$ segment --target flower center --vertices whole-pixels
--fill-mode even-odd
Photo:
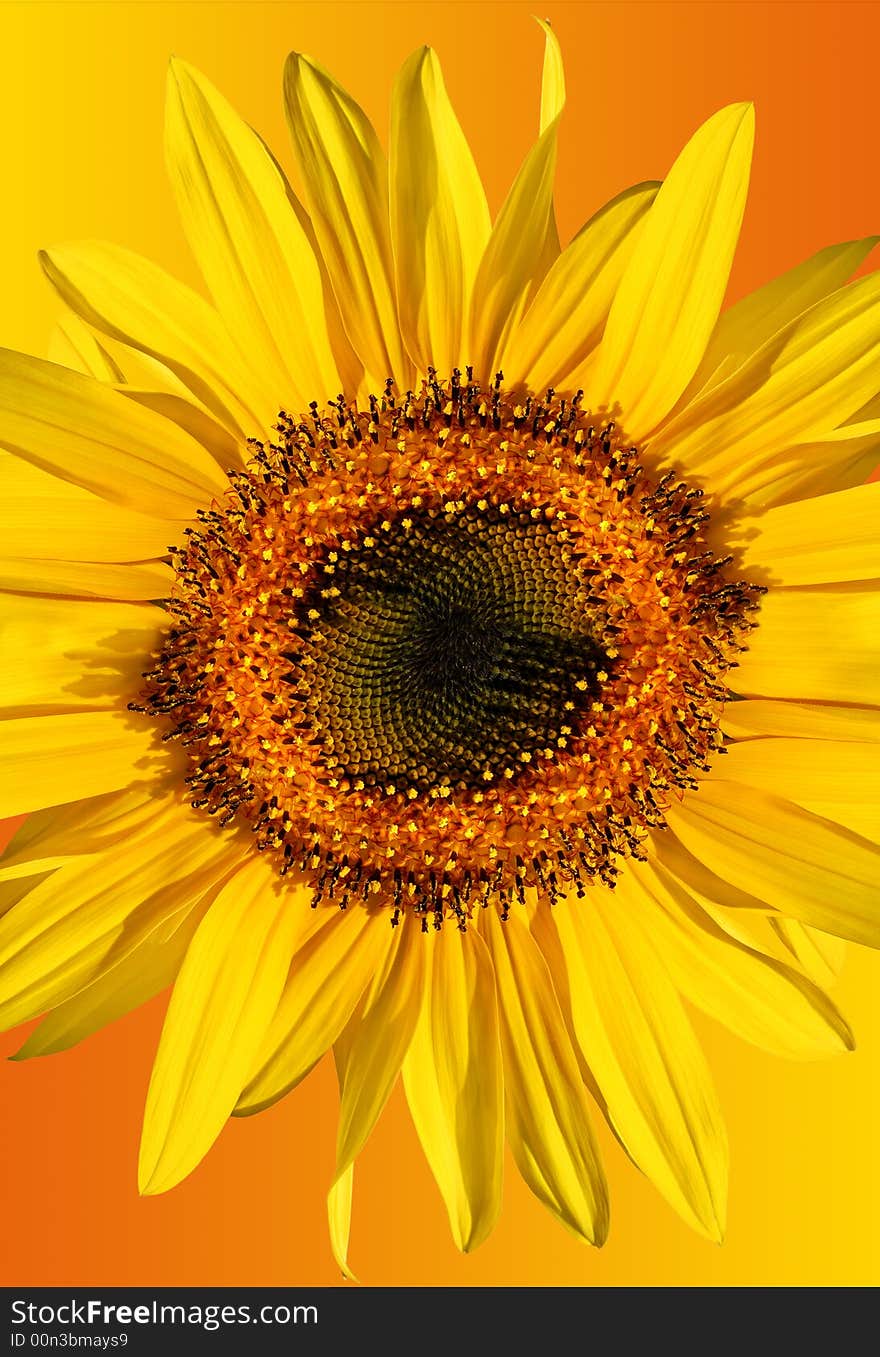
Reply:
[[[178,553],[166,640],[139,707],[165,720],[189,750],[191,803],[228,822],[237,816],[250,823],[258,848],[275,854],[281,874],[294,873],[342,903],[374,896],[394,907],[464,919],[477,904],[494,903],[504,912],[532,886],[553,899],[565,888],[582,893],[593,877],[613,884],[619,857],[640,856],[648,830],[662,825],[669,792],[689,786],[722,744],[718,721],[727,692],[723,677],[742,649],[761,590],[731,578],[708,546],[701,494],[669,474],[653,479],[613,425],[593,425],[579,398],[513,401],[497,384],[488,394],[456,372],[447,385],[431,377],[420,394],[399,403],[390,387],[364,411],[340,403],[300,420],[281,414],[275,444],[256,444],[249,470],[231,473],[228,500],[206,511]]]
[[[444,786],[461,793],[513,775],[559,740],[568,713],[599,688],[595,675],[607,659],[597,639],[603,624],[579,604],[567,533],[542,519],[534,520],[526,504],[445,509],[438,501],[371,528],[372,545],[355,547],[334,566],[334,597],[316,599],[306,653],[315,661],[295,682],[291,696],[312,718],[313,737],[323,746],[325,766],[342,777],[409,796]],[[312,683],[314,670],[322,671],[321,683]]]

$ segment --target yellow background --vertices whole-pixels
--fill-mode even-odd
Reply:
[[[38,246],[99,236],[125,243],[195,282],[164,177],[161,132],[165,62],[174,51],[203,69],[288,162],[279,91],[282,59],[293,46],[319,57],[359,96],[384,135],[392,73],[414,46],[430,42],[442,58],[448,83],[496,208],[536,127],[542,41],[526,3],[444,4],[128,3],[0,4],[0,344],[43,353],[56,307],[34,261]],[[732,1156],[729,1235],[720,1249],[691,1234],[602,1132],[613,1197],[611,1239],[600,1253],[574,1242],[532,1199],[509,1166],[501,1225],[476,1255],[461,1257],[451,1243],[441,1205],[397,1090],[356,1174],[353,1262],[366,1281],[389,1284],[615,1285],[872,1284],[880,1283],[880,1093],[880,958],[854,948],[836,995],[857,1031],[858,1051],[834,1063],[796,1066],[772,1060],[698,1018],[728,1115]],[[726,101],[753,98],[759,115],[755,170],[732,293],[735,297],[826,244],[880,228],[876,51],[880,37],[880,7],[870,4],[704,3],[549,3],[541,5],[563,39],[570,96],[561,137],[558,213],[564,239],[601,203],[629,183],[662,175],[696,124]],[[5,1208],[0,1281],[9,1284],[330,1284],[339,1280],[327,1244],[323,1198],[332,1165],[337,1091],[328,1061],[274,1112],[229,1126],[204,1165],[170,1196],[139,1201],[134,1181],[139,1121],[163,1005],[159,1000],[65,1055],[0,1068],[0,1192]],[[22,1033],[2,1038],[1,1054],[17,1049]]]

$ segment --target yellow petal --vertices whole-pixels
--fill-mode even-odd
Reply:
[[[36,811],[25,819],[3,852],[0,862],[0,880],[48,871],[75,857],[98,852],[128,836],[153,815],[163,799],[163,790],[145,783],[128,791],[113,792],[86,800]]]
[[[302,178],[307,188],[315,234],[328,270],[347,335],[376,390],[391,375],[403,391],[410,386],[411,367],[400,338],[394,289],[394,274],[389,221],[388,165],[375,133],[362,109],[317,62],[297,52],[288,57],[283,78],[288,125]]]
[[[157,752],[154,725],[125,711],[107,710],[12,718],[0,724],[0,818],[122,789],[162,772],[164,751]]]
[[[539,134],[543,135],[553,124],[558,125],[565,107],[566,91],[562,48],[549,21],[533,16],[544,35],[545,42],[542,69],[541,95],[539,117]],[[535,281],[529,295],[530,301],[538,284],[560,253],[560,242],[554,204],[551,196],[544,246],[535,268]]]
[[[221,422],[240,436],[253,434],[270,425],[277,414],[278,397],[263,389],[264,379],[253,372],[248,358],[235,346],[217,313],[203,298],[150,261],[119,246],[99,241],[82,241],[53,247],[39,254],[45,273],[65,303],[83,320],[102,333],[155,359],[172,372]]]
[[[767,508],[847,489],[865,483],[880,462],[880,419],[873,418],[858,422],[849,422],[827,433],[819,441],[797,444],[783,451],[772,452],[737,483],[734,493],[749,508]]]
[[[0,528],[4,553],[16,558],[101,562],[144,561],[167,554],[170,544],[181,537],[190,514],[176,524],[163,517],[153,517],[124,509],[43,471],[17,456],[0,453]]]
[[[743,298],[720,316],[691,386],[695,393],[717,381],[715,375],[722,364],[730,364],[730,372],[777,332],[825,297],[847,283],[877,243],[880,237],[872,236],[827,247]]]
[[[158,924],[206,891],[215,875],[228,870],[235,846],[212,825],[201,824],[184,806],[160,806],[142,830],[104,852],[86,855],[58,868],[24,897],[0,921],[0,1027],[9,1027],[38,1015],[73,994],[136,947]]]
[[[306,409],[310,400],[323,403],[341,389],[326,319],[320,266],[282,174],[258,136],[239,117],[208,80],[187,64],[176,59],[170,66],[166,111],[166,148],[169,171],[188,239],[219,311],[245,358],[247,367],[262,377],[260,413],[283,408]]]
[[[744,543],[741,552],[741,563],[746,576],[773,585],[796,586],[880,578],[880,484],[875,483],[772,508],[760,516],[745,521],[740,528]]]
[[[739,233],[746,198],[754,132],[754,112],[751,104],[736,104],[720,110],[699,129],[681,153],[659,191],[611,307],[588,394],[591,403],[619,404],[628,436],[641,437],[650,432],[673,407],[697,370],[720,310]]]
[[[136,695],[166,619],[165,613],[149,604],[97,602],[0,594],[0,640],[5,660],[0,670],[0,712],[32,715],[97,708],[121,708]]]
[[[862,838],[791,803],[754,788],[730,782],[705,782],[667,817],[671,828],[690,852],[728,882],[736,882],[775,909],[835,935],[874,946],[880,945],[880,910],[877,887],[880,876],[880,851]]]
[[[12,1058],[18,1060],[53,1054],[69,1049],[96,1032],[150,1000],[173,983],[179,971],[188,947],[214,892],[207,889],[207,880],[198,886],[202,898],[192,901],[189,888],[181,892],[181,909],[155,928],[134,950],[116,960],[83,988],[53,1009],[37,1026]]]
[[[553,32],[549,21],[536,19],[545,35],[545,47],[543,63],[539,130],[542,134],[562,113],[565,103],[565,84],[564,67],[561,47]]]
[[[179,427],[143,408],[99,382],[37,358],[5,350],[0,351],[0,443],[11,452],[58,477],[132,510],[165,518],[186,518],[224,490],[225,479],[213,458]]]
[[[63,316],[50,342],[48,355],[52,361],[96,377],[116,387],[122,394],[131,395],[139,388],[154,393],[174,396],[208,415],[208,409],[171,369],[162,362],[141,350],[101,334],[101,344],[97,344],[93,331],[72,312]],[[77,361],[77,355],[68,350],[59,354],[60,345],[57,336],[63,327],[64,334],[69,335],[75,329],[90,340],[99,351],[102,363],[86,364],[87,346],[81,342],[82,357]],[[228,430],[224,430],[228,439],[232,437],[236,427],[230,423]],[[211,413],[212,428],[219,428],[216,415]],[[189,432],[186,420],[179,418],[176,421]]]
[[[207,408],[189,388],[164,363],[139,349],[114,340],[102,334],[102,347],[106,350],[121,374],[116,383],[122,394],[130,394],[129,387],[170,394],[186,400],[207,413]]]
[[[729,938],[673,878],[659,869],[640,865],[637,870],[626,869],[632,880],[625,907],[635,909],[641,925],[657,947],[659,960],[678,989],[692,1002],[745,1039],[766,1050],[790,1058],[817,1059],[853,1048],[852,1034],[842,1015],[818,987],[786,966]]]
[[[880,844],[880,762],[876,751],[877,729],[880,713],[874,708],[874,728],[865,743],[849,739],[839,741],[829,738],[761,738],[738,742],[728,750],[728,757],[718,761],[709,775],[710,779],[735,782],[757,787],[798,804],[815,815],[833,821],[863,838]],[[858,709],[838,708],[838,724],[846,726],[846,714],[852,712],[857,719],[850,722],[850,734],[866,723],[866,714]]]
[[[491,226],[484,190],[469,148],[446,93],[439,61],[431,49],[423,46],[411,55],[397,75],[392,101],[390,152],[391,228],[400,321],[404,341],[419,371],[424,374],[431,364],[443,375],[469,362],[465,329],[472,286]]]
[[[510,384],[522,381],[533,391],[576,384],[572,377],[600,339],[617,286],[638,239],[639,227],[655,198],[658,185],[649,183],[633,186],[601,208],[554,261],[519,325],[513,330],[498,362]]]
[[[880,391],[874,393],[871,397],[850,416],[846,423],[850,425],[873,420],[880,418]]]
[[[685,885],[689,893],[718,918],[714,910],[722,910],[732,920],[769,912],[769,906],[760,898],[748,893],[746,889],[721,877],[703,860],[693,856],[678,838],[665,830],[651,835],[649,855]]]
[[[111,384],[124,380],[122,372],[106,349],[99,343],[90,329],[75,314],[65,314],[59,320],[51,334],[47,352],[47,356],[51,362]]]
[[[73,312],[65,312],[50,338],[47,354],[51,361],[92,376],[118,388],[124,388],[129,384],[176,395],[197,404],[197,398],[166,365],[140,350],[113,339],[102,333],[100,344],[92,329]]]
[[[780,449],[825,438],[876,391],[880,349],[880,273],[857,280],[832,294],[775,335],[731,375],[690,404],[666,426],[652,444],[652,454],[697,472],[717,492],[741,493],[751,488],[751,477],[762,474],[770,461],[780,462]],[[781,473],[789,469],[783,461]]]
[[[804,807],[816,815],[833,822],[863,839],[880,846],[880,803],[877,799],[865,800],[855,803],[851,801],[833,801],[822,798],[803,802]]]
[[[494,974],[484,943],[473,926],[464,932],[448,925],[440,933],[428,935],[422,943],[431,954],[425,1002],[401,1071],[408,1102],[423,1150],[445,1201],[456,1246],[464,1252],[476,1248],[491,1233],[501,1207],[504,1114],[503,1085]]]
[[[737,692],[752,696],[872,705],[877,702],[877,676],[880,663],[880,608],[876,591],[841,586],[831,589],[772,590],[762,601],[757,628],[748,638],[748,648],[731,680]]]
[[[493,377],[506,346],[558,251],[553,199],[559,119],[563,108],[564,91],[552,73],[562,67],[557,40],[549,26],[543,23],[547,51],[554,54],[546,58],[542,103],[542,128],[539,138],[523,162],[495,222],[475,280],[471,314],[472,355],[478,378],[486,382]],[[544,116],[553,114],[545,125]]]
[[[27,875],[20,875],[11,879],[0,881],[0,917],[4,916],[30,892],[36,888],[45,878],[47,874],[36,873]]]
[[[811,927],[796,920],[780,917],[770,920],[775,931],[791,954],[791,958],[815,984],[826,987],[834,983],[840,973],[846,956],[847,946],[844,940]]]
[[[288,1093],[303,1078],[340,1035],[376,971],[390,942],[390,922],[384,911],[372,912],[357,904],[343,910],[331,905],[307,914],[314,926],[297,946],[282,997],[255,1058],[254,1066],[235,1107],[236,1115],[249,1115],[263,1110]]]
[[[722,727],[725,734],[739,739],[770,735],[805,739],[868,742],[880,742],[880,709],[848,707],[761,700],[757,699],[731,703],[723,710]]]
[[[328,1196],[328,1218],[334,1255],[345,1275],[353,1278],[347,1260],[351,1204],[352,1166],[387,1101],[409,1047],[424,998],[426,965],[420,921],[407,913],[388,941],[372,982],[333,1048],[340,1088],[340,1105],[335,1174]]]
[[[357,1278],[350,1268],[347,1257],[350,1239],[350,1229],[352,1205],[354,1164],[352,1164],[333,1184],[328,1195],[328,1217],[331,1246],[334,1258],[346,1279],[357,1282]]]
[[[775,796],[809,806],[815,802],[835,803],[842,808],[848,805],[880,802],[880,758],[875,744],[828,740],[767,737],[738,742],[728,747],[726,756],[715,761],[707,780],[742,783],[758,788]]]
[[[14,591],[26,594],[56,594],[74,597],[134,601],[163,599],[169,596],[174,576],[170,568],[160,562],[121,565],[2,557],[0,561],[0,590]]]
[[[423,1001],[426,966],[420,920],[407,913],[389,938],[369,989],[362,996],[353,1015],[333,1047],[342,1090],[337,1141],[336,1179],[340,1178],[362,1149],[393,1087],[410,1043]]]
[[[193,438],[213,457],[223,471],[242,468],[251,455],[243,439],[236,440],[232,433],[215,418],[186,397],[166,390],[140,387],[124,384],[117,388],[122,394],[171,421]]]
[[[264,861],[250,859],[218,893],[195,933],[175,984],[156,1057],[146,1103],[139,1169],[139,1190],[150,1195],[167,1190],[187,1175],[207,1152],[231,1112],[280,997],[290,960],[293,939],[298,923],[286,889]]]
[[[762,955],[788,965],[795,964],[817,983],[828,984],[827,966],[820,973],[815,967],[805,964],[800,952],[793,950],[790,939],[782,933],[783,916],[776,914],[768,904],[718,876],[689,852],[675,835],[669,832],[652,836],[650,855],[656,867],[683,889],[727,936]],[[811,933],[815,931],[790,919],[789,922],[798,929]]]
[[[496,976],[505,1085],[507,1137],[520,1173],[536,1197],[576,1236],[599,1246],[604,1242],[608,1227],[607,1187],[590,1125],[586,1094],[547,965],[525,924],[514,913],[503,923],[494,908],[481,911],[480,930],[488,945]]]
[[[658,959],[650,933],[645,933],[636,909],[631,907],[632,885],[624,875],[613,893],[597,887],[584,902],[569,898],[554,910],[538,909],[532,926],[570,1015],[573,1031],[611,1124],[630,1156],[690,1225],[717,1240],[723,1236],[727,1178],[727,1145],[723,1122],[707,1066],[674,987]]]

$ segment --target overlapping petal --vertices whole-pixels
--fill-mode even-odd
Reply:
[[[880,761],[876,744],[826,739],[778,738],[770,737],[737,742],[728,748],[726,756],[718,761],[706,778],[711,781],[731,781],[749,785],[783,798],[803,804],[825,801],[841,805],[880,802]]]
[[[880,418],[868,418],[861,420],[849,420],[839,428],[830,430],[815,441],[796,444],[763,459],[742,477],[733,491],[735,498],[749,508],[768,508],[862,485],[872,474],[880,461]]]
[[[792,801],[819,816],[833,821],[876,843],[880,841],[880,764],[876,743],[860,743],[827,739],[767,738],[741,742],[731,748],[721,767],[723,776]]]
[[[600,339],[617,286],[638,239],[639,231],[660,186],[650,183],[632,187],[604,206],[582,229],[552,263],[523,319],[510,333],[498,359],[506,381],[514,385],[521,382],[539,393],[550,387],[580,386],[581,367]]]
[[[539,138],[524,160],[495,221],[474,284],[471,312],[471,354],[479,379],[489,382],[498,367],[503,353],[526,308],[558,252],[553,196],[559,122],[564,106],[564,85],[558,41],[549,24],[541,23],[545,33],[545,61]]]
[[[120,710],[138,689],[146,658],[157,645],[165,619],[163,612],[149,604],[115,603],[10,594],[0,594],[0,643],[6,660],[0,673],[0,716],[45,714],[102,708]]]
[[[0,453],[0,517],[4,552],[14,559],[100,563],[141,562],[165,556],[177,532],[183,530],[185,520],[170,524],[167,517],[124,508],[11,454]]]
[[[341,382],[327,321],[321,268],[280,169],[259,138],[203,76],[184,62],[175,60],[169,74],[166,119],[166,146],[169,171],[188,239],[220,313],[243,356],[245,371],[261,378],[259,413],[270,418],[281,408],[307,409],[310,401],[324,402],[338,393]]]
[[[817,985],[827,987],[833,984],[840,975],[847,953],[847,944],[843,939],[790,918],[777,917],[769,920],[772,927],[790,953],[790,961],[801,969],[805,975]]]
[[[343,1271],[349,1274],[347,1255],[351,1200],[351,1178],[354,1161],[366,1142],[394,1086],[411,1041],[423,1001],[426,970],[419,920],[408,913],[395,931],[368,989],[364,992],[355,1011],[334,1046],[340,1090],[340,1107],[334,1180],[328,1195],[328,1218],[334,1255]]]
[[[39,882],[0,920],[0,1018],[6,1028],[38,1015],[71,996],[138,946],[162,922],[199,897],[227,866],[227,855],[236,855],[235,843],[198,824],[183,808],[173,803],[155,804],[153,814],[137,833],[113,845],[110,851],[84,855],[62,865]]]
[[[584,1087],[547,964],[523,921],[513,914],[503,923],[494,909],[487,909],[479,921],[495,970],[500,1020],[508,1138],[518,1169],[534,1194],[575,1236],[600,1246],[604,1242],[608,1227],[607,1188],[592,1130]]]
[[[264,390],[264,380],[252,371],[250,358],[234,344],[220,317],[203,298],[144,257],[107,242],[85,241],[56,246],[40,253],[43,267],[58,294],[77,316],[103,334],[157,360],[178,377],[182,385],[240,439],[270,426],[277,412],[278,400]]]
[[[374,129],[361,108],[319,63],[299,53],[290,54],[284,72],[285,106],[293,147],[308,196],[312,222],[348,338],[366,369],[372,390],[381,390],[387,377],[394,377],[402,391],[411,385],[411,367],[398,328],[389,210],[388,166]]]
[[[717,1098],[703,1057],[674,987],[657,960],[654,941],[638,909],[638,890],[629,874],[623,877],[613,895],[598,886],[582,904],[571,898],[554,911],[538,908],[532,926],[567,1006],[573,1032],[611,1124],[632,1158],[687,1221],[716,1240],[724,1233],[727,1178],[727,1143]]]
[[[36,358],[5,350],[0,351],[0,442],[10,452],[61,479],[134,512],[166,519],[190,519],[196,510],[224,490],[226,481],[213,458],[179,427],[131,401],[100,382]]]
[[[739,530],[743,540],[740,559],[747,576],[760,579],[772,585],[799,586],[875,579],[880,578],[880,484],[869,484],[769,509],[760,516],[744,521]]]
[[[71,561],[0,557],[0,590],[36,595],[53,595],[132,602],[162,599],[169,595],[174,573],[169,566],[159,561],[127,565]]]
[[[838,703],[843,695],[850,704],[877,705],[877,677],[880,652],[880,604],[876,590],[857,584],[824,589],[810,588],[771,590],[762,602],[757,629],[749,637],[749,649],[742,656],[732,679],[737,692],[751,696]]]
[[[703,782],[699,794],[668,813],[670,826],[685,846],[699,861],[710,863],[716,875],[746,888],[774,909],[837,936],[874,946],[880,945],[880,912],[877,895],[880,848],[839,825],[774,795],[735,782]]]
[[[281,999],[256,1056],[254,1066],[236,1104],[235,1113],[246,1116],[264,1109],[294,1088],[335,1041],[351,1017],[390,944],[390,928],[384,915],[356,907],[342,911],[331,905],[313,915],[311,909],[303,918],[303,936],[299,938]],[[309,904],[306,891],[296,901],[301,912],[307,910]]]
[[[752,292],[724,312],[718,320],[691,386],[694,394],[715,383],[720,369],[729,372],[746,359],[775,334],[822,299],[845,285],[874,248],[880,238],[873,236],[824,248],[806,260]]]
[[[149,723],[121,710],[98,710],[9,717],[3,721],[0,745],[0,819],[125,788],[140,781],[152,781],[168,769],[164,753],[157,751],[155,731]]]
[[[213,876],[207,875],[195,884],[195,891],[184,889],[179,894],[180,909],[161,922],[131,951],[115,959],[83,988],[56,1006],[37,1026],[12,1058],[18,1060],[53,1054],[69,1049],[89,1036],[150,1000],[174,982],[196,930],[216,891],[216,885],[208,886]]]
[[[632,888],[627,895],[628,902],[636,901],[635,907],[644,928],[656,946],[661,959],[675,985],[692,1002],[745,1039],[786,1058],[813,1059],[852,1049],[854,1042],[846,1021],[821,989],[789,967],[729,938],[664,869],[641,864],[632,874]]]
[[[152,817],[157,800],[161,801],[164,789],[148,784],[141,784],[128,791],[108,793],[102,796],[36,811],[26,818],[5,848],[0,866],[0,880],[46,872],[74,858],[101,851],[136,831]]]
[[[444,928],[438,935],[429,934],[423,944],[428,951],[426,993],[402,1071],[408,1103],[423,1149],[445,1201],[456,1247],[467,1252],[482,1242],[492,1230],[501,1207],[504,1112],[503,1082],[493,966],[478,931]]]
[[[284,888],[261,859],[250,860],[221,888],[195,932],[174,987],[154,1065],[146,1104],[139,1168],[140,1191],[151,1194],[169,1190],[195,1167],[213,1142],[231,1112],[280,997],[289,963],[297,921]]]
[[[727,705],[723,715],[723,732],[745,739],[761,736],[783,736],[811,740],[849,740],[859,742],[880,742],[880,708],[754,699]]]
[[[876,392],[880,345],[880,274],[875,273],[852,283],[830,295],[776,334],[730,375],[695,400],[664,427],[652,444],[652,456],[671,460],[710,486],[716,494],[736,497],[748,492],[751,480],[778,457],[781,449],[826,438]]]
[[[59,319],[50,337],[46,356],[52,362],[109,383],[124,381],[123,372],[103,344],[99,343],[92,330],[75,314],[66,311]]]
[[[437,55],[428,47],[416,50],[397,75],[392,102],[389,173],[390,177],[391,228],[399,315],[403,339],[418,370],[424,375],[432,364],[443,375],[470,361],[467,330],[470,295],[491,228],[485,193],[466,140],[448,98]]]
[[[650,433],[677,402],[699,365],[722,304],[745,205],[754,132],[754,112],[751,104],[735,104],[718,112],[699,129],[677,159],[661,187],[615,295],[591,379],[589,397],[595,404],[619,405],[627,432],[634,439]]]

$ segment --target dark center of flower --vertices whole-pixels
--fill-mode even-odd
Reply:
[[[316,587],[303,606],[316,612],[306,652],[315,662],[295,679],[292,701],[301,703],[324,750],[326,768],[392,793],[441,785],[461,791],[519,775],[548,745],[552,748],[574,709],[582,710],[599,686],[595,675],[609,661],[596,638],[590,616],[578,602],[570,549],[550,522],[535,522],[527,508],[503,514],[488,505],[483,511],[473,504],[449,520],[440,507],[418,509],[368,533],[372,545],[349,552],[334,568],[335,595],[326,599]],[[311,679],[317,669],[323,674],[319,685]]]
[[[513,400],[497,384],[488,394],[456,372],[447,385],[432,379],[400,404],[390,387],[364,411],[340,402],[301,419],[280,416],[274,444],[255,444],[249,469],[231,473],[228,499],[206,511],[179,553],[165,645],[146,681],[141,709],[158,717],[187,750],[192,805],[227,822],[243,818],[280,868],[345,903],[370,899],[463,922],[479,903],[506,909],[533,887],[554,899],[564,890],[582,894],[594,876],[613,885],[620,857],[641,856],[648,831],[662,826],[670,793],[689,786],[723,745],[718,722],[727,693],[724,677],[744,643],[761,590],[728,576],[729,558],[718,559],[710,546],[701,494],[669,473],[653,476],[612,424],[594,424],[578,397]]]

